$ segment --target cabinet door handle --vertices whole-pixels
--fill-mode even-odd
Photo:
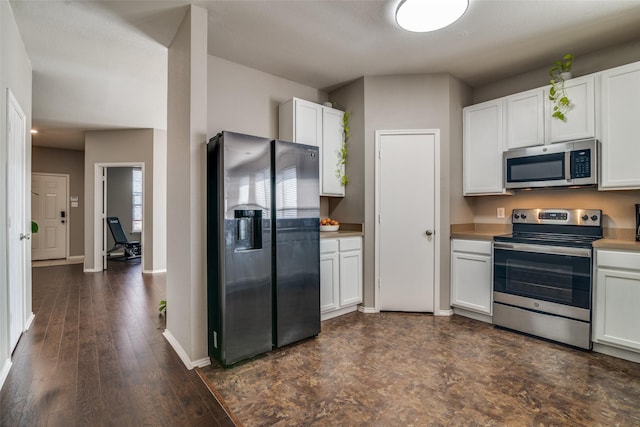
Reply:
[[[431,230],[427,230],[425,234],[428,236],[431,236],[435,233]]]

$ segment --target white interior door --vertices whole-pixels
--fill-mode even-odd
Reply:
[[[378,271],[378,310],[420,312],[434,312],[434,272],[436,249],[435,229],[436,223],[436,175],[435,170],[437,135],[428,131],[414,132],[409,131],[405,133],[379,132],[377,139],[377,180],[376,187],[378,223],[376,227]]]
[[[67,203],[68,175],[53,175],[33,173],[32,178],[32,221],[36,222],[39,228],[38,232],[32,235],[32,260],[38,260],[59,259],[67,257],[67,231],[68,217]]]
[[[7,213],[8,217],[7,248],[7,260],[9,287],[9,338],[10,350],[13,351],[25,327],[26,322],[25,307],[27,280],[27,255],[29,248],[29,241],[30,231],[27,226],[26,197],[27,197],[26,178],[27,169],[26,164],[26,117],[12,93],[7,90],[7,152],[8,156],[7,175],[7,196],[8,202]]]

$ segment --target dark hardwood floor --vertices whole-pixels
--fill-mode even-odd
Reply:
[[[110,262],[108,270],[103,273],[83,273],[81,265],[33,268],[33,309],[36,317],[31,327],[22,337],[13,355],[13,366],[0,393],[0,426],[93,426],[106,425],[129,426],[137,425],[234,426],[232,421],[195,372],[187,369],[161,334],[164,329],[164,317],[158,316],[158,302],[166,296],[165,275],[142,275],[139,264]]]

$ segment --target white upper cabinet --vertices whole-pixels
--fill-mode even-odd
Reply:
[[[640,156],[640,124],[639,120],[640,104],[640,61],[599,73],[597,77],[599,100],[597,136],[601,143],[601,164],[600,189],[635,189],[640,188],[640,168],[637,163]]]
[[[310,145],[320,146],[322,139],[322,106],[318,104],[293,97],[292,101],[280,105],[279,122],[279,139]]]
[[[463,185],[464,195],[501,194],[505,193],[504,187],[502,159],[503,145],[503,100],[499,99],[478,104],[464,108],[463,113],[464,130],[463,139]]]
[[[332,108],[297,98],[293,99],[279,106],[279,138],[285,140],[319,147],[320,165],[320,196],[336,196],[341,197],[345,195],[345,189],[341,182],[341,177],[337,174],[343,138],[343,128],[342,124],[343,112]],[[344,164],[339,170],[344,173]]]
[[[595,79],[593,75],[573,79],[565,81],[565,91],[571,103],[571,108],[566,114],[566,121],[559,120],[555,118],[552,118],[553,104],[548,98],[549,92],[549,85],[545,89],[545,96],[546,106],[545,115],[546,121],[545,134],[547,143],[551,143],[595,137]]]
[[[343,112],[332,108],[323,107],[323,124],[322,147],[320,159],[321,171],[321,194],[327,196],[344,196],[345,188],[341,182],[340,175],[344,173],[344,164],[340,164],[342,146],[344,133],[343,130]]]
[[[533,146],[545,144],[544,131],[544,89],[540,88],[512,95],[505,98],[506,126],[506,139],[507,149],[510,149]]]

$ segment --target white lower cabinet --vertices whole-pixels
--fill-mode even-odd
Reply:
[[[340,285],[339,264],[338,243],[337,239],[322,239],[320,242],[320,273],[321,293],[320,291],[321,301],[320,308],[322,313],[335,310],[340,307],[339,287]]]
[[[605,250],[596,250],[596,260],[594,294],[593,327],[593,341],[596,343],[609,345],[627,350],[640,352],[640,311],[637,306],[640,301],[640,252]]]
[[[490,241],[481,241],[454,239],[450,242],[452,246],[451,261],[451,306],[465,310],[455,313],[464,315],[468,311],[487,316],[492,316],[492,249]],[[488,321],[488,317],[478,319]]]
[[[358,304],[362,302],[362,237],[349,237],[348,238],[326,239],[320,239],[320,299],[321,319],[326,320],[356,310]]]

